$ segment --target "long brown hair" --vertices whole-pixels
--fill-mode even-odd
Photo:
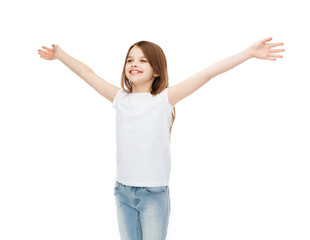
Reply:
[[[131,45],[128,51],[126,56],[121,78],[121,85],[124,91],[128,93],[132,93],[132,86],[125,73],[125,68],[128,56],[131,49],[135,46],[139,47],[143,51],[144,55],[153,69],[159,76],[153,80],[151,94],[156,95],[163,91],[169,86],[167,66],[167,63],[165,55],[161,47],[154,43],[147,41],[140,41]],[[172,120],[169,132],[169,138],[171,142],[171,132],[172,126],[174,122],[176,114],[175,113],[175,107],[173,107]],[[124,88],[124,84],[128,89],[128,90]]]

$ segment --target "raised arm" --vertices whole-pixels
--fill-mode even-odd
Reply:
[[[49,48],[45,46],[41,47],[45,50],[39,49],[38,53],[42,59],[51,60],[57,59],[59,60],[80,77],[84,80],[100,94],[107,99],[112,102],[117,92],[120,88],[117,87],[107,82],[93,72],[94,71],[85,64],[74,58],[69,55],[64,51],[57,45],[53,44],[53,48]]]
[[[173,106],[178,102],[184,98],[188,96],[194,92],[206,83],[212,78],[233,68],[247,60],[254,57],[256,58],[270,60],[274,61],[277,58],[282,58],[283,56],[274,53],[285,51],[282,49],[273,49],[271,48],[283,45],[283,43],[266,43],[272,40],[272,38],[266,38],[253,44],[252,46],[237,54],[222,60],[193,75],[179,84],[172,86],[168,88],[168,95],[170,104]]]

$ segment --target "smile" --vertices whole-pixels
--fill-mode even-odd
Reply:
[[[136,75],[142,73],[141,71],[137,70],[130,70],[130,72],[129,73],[133,75]]]

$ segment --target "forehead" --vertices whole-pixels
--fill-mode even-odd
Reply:
[[[145,57],[143,52],[142,49],[136,46],[134,46],[130,51],[128,55],[128,57]]]

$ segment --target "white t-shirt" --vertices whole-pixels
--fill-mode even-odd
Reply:
[[[169,103],[168,99],[167,88],[158,94],[154,96],[150,93],[145,92],[141,93],[127,93],[121,88],[117,93],[113,101],[113,106],[116,110],[116,158],[117,166],[116,181],[125,185],[141,187],[151,187],[166,186],[169,184],[171,165],[171,161],[169,133],[172,117],[173,106]]]

